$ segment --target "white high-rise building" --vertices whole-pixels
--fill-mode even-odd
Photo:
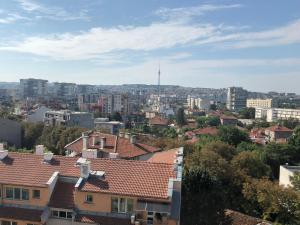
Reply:
[[[300,110],[294,109],[276,108],[256,108],[255,117],[255,118],[260,119],[266,119],[267,122],[271,122],[279,120],[296,119],[300,121]]]
[[[241,87],[229,87],[227,90],[227,99],[226,106],[228,110],[234,111],[238,111],[244,108],[246,108],[246,103],[248,94],[247,90],[246,90]]]

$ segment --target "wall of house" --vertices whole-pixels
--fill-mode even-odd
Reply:
[[[0,218],[0,223],[1,225],[1,221],[6,221],[17,222],[17,225],[24,225],[31,224],[38,225],[42,225],[42,222],[38,222],[26,221],[14,220],[2,218]]]
[[[8,204],[27,205],[41,207],[43,207],[48,204],[49,198],[50,198],[48,190],[48,188],[39,188],[22,186],[4,185],[3,184],[1,192],[3,199],[2,198],[2,203],[4,204]],[[6,199],[6,193],[5,189],[6,187],[21,188],[28,189],[29,191],[29,200],[14,200]],[[33,190],[40,190],[40,199],[37,199],[33,198]]]

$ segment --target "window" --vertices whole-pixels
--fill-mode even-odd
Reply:
[[[21,189],[19,188],[14,188],[14,199],[19,200],[21,199]]]
[[[40,190],[33,190],[32,193],[32,197],[36,199],[40,199]]]
[[[6,198],[9,199],[13,199],[13,191],[14,193],[13,188],[7,187],[6,187]]]
[[[86,195],[86,202],[88,203],[92,203],[93,201],[93,195],[88,195],[90,194]]]
[[[69,211],[63,210],[52,210],[51,212],[51,216],[57,218],[72,219],[73,213]]]
[[[1,224],[4,225],[17,225],[17,222],[9,221],[3,221],[5,220],[1,221]]]
[[[22,200],[29,200],[29,190],[27,189],[22,189]]]
[[[133,211],[133,199],[121,198],[112,198],[112,204],[111,206],[112,212],[121,213],[128,213]]]

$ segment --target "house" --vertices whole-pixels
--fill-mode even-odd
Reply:
[[[0,150],[0,185],[1,189],[0,208],[0,218],[1,224],[20,225],[55,225],[59,224],[68,225],[82,225],[86,224],[99,225],[128,225],[133,224],[138,225],[159,224],[174,225],[179,225],[180,210],[183,148],[174,163],[154,163],[143,161],[117,160],[98,158],[89,159],[76,157],[57,156],[43,151],[42,146],[37,146],[35,154],[10,152],[6,150]]]
[[[267,140],[271,142],[285,143],[292,135],[294,131],[286,127],[279,125],[274,125],[276,126],[272,126],[265,129],[265,135],[267,136]]]
[[[145,160],[149,158],[154,153],[160,151],[160,149],[140,142],[138,141],[136,136],[128,133],[124,134],[123,132],[120,132],[119,136],[115,135],[102,133],[96,131],[84,132],[81,137],[70,143],[65,146],[66,155],[71,156],[87,155],[87,157],[102,158],[119,158],[126,159]]]
[[[94,121],[94,123],[95,129],[101,132],[103,132],[113,134],[118,134],[120,129],[124,129],[125,127],[124,123],[117,121],[109,121],[109,118],[96,118]]]
[[[159,116],[156,116],[150,119],[149,120],[149,126],[154,127],[160,128],[164,128],[168,127],[168,120],[163,118]]]
[[[254,128],[250,131],[249,136],[252,142],[254,142],[254,143],[263,145],[266,144],[267,141],[265,133],[265,129],[263,128]]]
[[[14,146],[17,148],[21,147],[21,125],[19,122],[12,120],[4,118],[0,118],[0,140],[1,142],[5,142],[9,145]]]
[[[293,166],[285,165],[281,165],[280,168],[279,181],[279,185],[283,185],[285,187],[293,187],[292,183],[291,182],[291,177],[293,177],[295,173],[296,172],[300,172],[300,166]]]
[[[234,116],[229,116],[224,115],[220,116],[220,121],[222,125],[235,125],[233,126],[237,125],[238,122],[237,118],[233,117]]]
[[[191,139],[196,136],[199,135],[207,135],[214,136],[218,134],[218,129],[215,127],[204,127],[206,128],[201,128],[190,131],[188,131],[185,133],[185,137],[186,136]]]
[[[233,225],[272,225],[271,223],[266,221],[259,218],[253,217],[239,212],[227,209],[226,211],[225,209],[225,215],[228,221],[228,224]]]
[[[51,111],[51,109],[45,106],[41,106],[29,112],[28,113],[27,117],[27,121],[33,123],[37,123],[41,122],[41,124],[44,120],[45,113],[48,111]]]
[[[173,164],[179,154],[181,154],[181,148],[174,148],[176,149],[165,150],[167,151],[158,152],[154,153],[147,161],[149,162],[156,163],[166,163]]]

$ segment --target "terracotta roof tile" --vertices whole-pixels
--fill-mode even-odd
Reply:
[[[158,125],[167,126],[168,124],[168,120],[163,118],[159,116],[156,116],[152,118],[149,120],[149,123],[152,125]]]
[[[140,143],[132,144],[128,138],[120,137],[116,137],[118,136],[114,135],[99,133],[94,132],[94,133],[89,134],[89,148],[93,149],[97,149],[106,152],[110,153],[114,152],[119,153],[119,157],[124,158],[132,158],[154,152],[158,151],[161,149],[146,144]],[[79,154],[82,152],[83,144],[82,138],[78,138],[77,140],[65,146],[65,149],[73,151]],[[95,136],[96,135],[107,138],[106,139],[106,145],[104,149],[100,149],[100,145],[99,144],[93,145],[93,136]]]
[[[103,225],[131,225],[131,223],[130,219],[110,217],[101,216],[87,215],[77,215],[75,219],[76,222],[89,223],[95,223]]]
[[[257,225],[260,223],[267,224],[265,225],[270,224],[261,219],[250,216],[247,215],[236,211],[230,210],[226,210],[225,213],[225,215],[229,218],[230,222],[231,225]]]
[[[40,222],[41,220],[41,216],[43,212],[44,211],[38,210],[29,209],[10,207],[2,207],[1,205],[0,210],[0,218],[3,219],[19,220],[36,222]]]
[[[286,127],[278,125],[274,125],[276,126],[272,126],[265,129],[267,130],[277,132],[289,132],[291,133],[294,132],[290,129]]]
[[[92,177],[82,186],[82,191],[86,191],[108,193],[159,199],[160,198],[167,199],[168,183],[170,177],[175,177],[175,173],[173,169],[173,165],[164,163],[152,163],[143,161],[123,160],[115,160],[99,158],[95,159],[91,159],[91,170],[98,171],[105,171],[105,178],[101,181]],[[71,157],[55,156],[50,164],[43,162],[43,157],[32,154],[20,153],[10,153],[4,160],[0,161],[0,183],[26,186],[41,187],[46,187],[46,184],[54,172],[58,171],[60,176],[76,177],[80,178],[80,168],[75,166],[78,157]]]
[[[51,207],[69,209],[71,209],[75,207],[74,198],[74,190],[75,185],[76,184],[63,182],[58,180],[55,186],[55,188],[51,197],[49,205]]]
[[[176,149],[173,149],[161,152],[154,153],[154,154],[150,159],[149,157],[148,162],[159,163],[165,163],[174,164],[174,160],[176,159],[176,154],[178,151],[177,147]]]

